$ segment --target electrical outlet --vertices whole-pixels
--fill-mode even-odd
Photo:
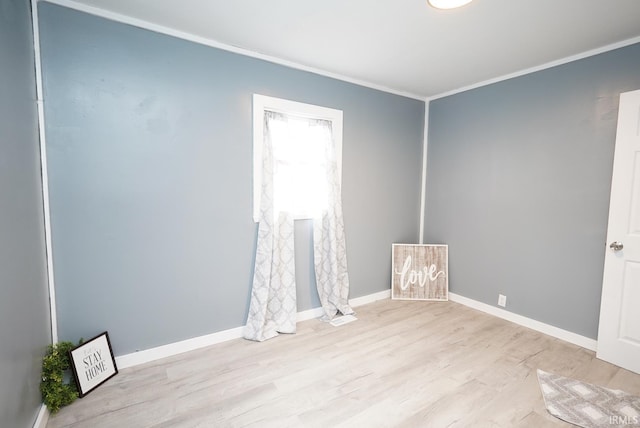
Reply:
[[[506,301],[507,297],[505,295],[499,294],[498,301],[498,306],[505,307],[506,307]]]

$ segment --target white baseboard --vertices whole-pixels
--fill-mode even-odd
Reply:
[[[213,345],[230,340],[242,338],[243,326],[222,331],[132,353],[116,357],[116,363],[119,369],[131,367]],[[597,343],[595,340],[495,307],[454,293],[449,293],[450,300],[512,322],[579,346],[595,351]],[[352,307],[360,306],[377,301],[390,298],[391,289],[352,299],[349,302]],[[297,322],[322,317],[322,308],[314,308],[297,313]]]
[[[230,340],[241,338],[243,337],[243,327],[238,327],[173,343],[136,352],[116,357],[116,364],[119,369],[131,367],[202,348]],[[356,307],[379,300],[385,299],[390,297],[390,290],[384,290],[384,291],[349,300],[351,306]],[[322,307],[302,311],[297,313],[297,320],[298,322],[321,317],[323,313]]]
[[[50,414],[49,410],[47,409],[46,405],[42,404],[39,411],[36,419],[33,425],[33,428],[46,428]]]
[[[303,311],[297,313],[297,319],[296,317],[297,322],[305,321],[307,320],[321,317],[324,313],[322,308],[318,307]]]
[[[384,290],[384,291],[360,297],[348,300],[351,307],[357,307],[380,300],[386,299],[390,298],[391,290]],[[300,312],[297,313],[297,322],[303,321],[316,318],[320,318],[324,313],[322,307],[318,307]]]
[[[160,346],[116,357],[116,364],[119,369],[126,368],[146,363],[212,345],[226,341],[242,337],[243,327],[234,328],[193,338]]]
[[[383,291],[376,293],[360,297],[348,300],[351,307],[356,307],[360,306],[380,300],[389,299],[391,296],[391,288]]]
[[[596,352],[597,341],[593,339],[529,318],[462,296],[449,292],[449,299],[454,302],[459,303],[472,308],[523,326],[559,339],[582,347]]]

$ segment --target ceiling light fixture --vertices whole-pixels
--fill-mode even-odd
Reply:
[[[440,9],[452,9],[460,7],[465,5],[471,2],[473,0],[428,0],[428,2],[432,7]]]

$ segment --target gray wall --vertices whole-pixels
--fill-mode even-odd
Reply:
[[[499,292],[507,296],[507,310],[592,338],[597,334],[614,145],[619,93],[640,88],[640,44],[628,47],[433,101],[430,105],[425,237],[428,242],[450,244],[450,291],[495,306]]]
[[[49,318],[39,154],[38,129],[36,107],[34,60],[30,4],[29,0],[1,0],[0,5],[0,427],[23,427],[32,426],[40,406],[39,382],[42,357],[50,340]]]
[[[418,240],[420,182],[424,103],[246,57],[110,21],[43,2],[40,6],[53,243],[60,338],[74,340],[108,330],[117,355],[244,325],[248,309],[257,229],[252,220],[252,158],[251,97],[254,92],[344,110],[343,194],[352,298],[389,289],[391,243]],[[297,224],[298,310],[319,306],[313,281],[309,222]]]

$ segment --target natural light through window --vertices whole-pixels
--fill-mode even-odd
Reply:
[[[325,208],[327,199],[327,189],[325,151],[331,149],[331,129],[304,118],[289,115],[288,120],[275,120],[271,122],[271,132],[275,165],[274,184],[274,203],[276,212],[288,212],[293,213],[295,217],[314,217]]]
[[[329,158],[335,156],[338,169],[338,176],[341,176],[342,111],[275,98],[255,94],[254,102],[254,220],[258,221],[259,217],[262,182],[262,159],[265,135],[265,120],[267,120],[270,140],[273,148],[273,182],[274,208],[276,212],[290,212],[296,219],[313,218],[323,211],[328,199],[327,169],[330,165]]]

